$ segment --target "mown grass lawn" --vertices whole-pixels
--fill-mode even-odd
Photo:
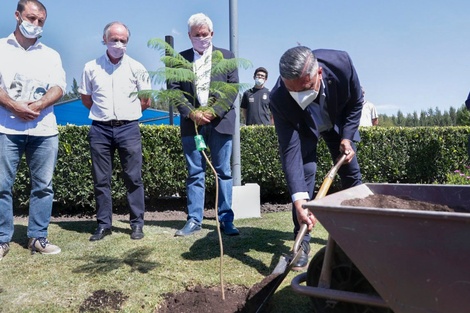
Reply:
[[[62,253],[50,256],[42,255],[32,255],[26,248],[26,218],[15,219],[15,234],[11,243],[9,254],[0,262],[0,312],[81,312],[82,303],[97,290],[118,291],[127,297],[119,312],[155,312],[167,292],[182,292],[186,287],[196,285],[211,286],[219,284],[219,247],[215,220],[204,220],[202,232],[186,238],[174,237],[174,232],[185,224],[183,220],[168,221],[147,220],[144,228],[145,238],[138,241],[129,240],[130,231],[127,220],[114,220],[113,225],[113,234],[98,242],[90,242],[89,237],[96,227],[95,219],[86,219],[78,221],[52,221],[49,230],[49,240],[62,248]],[[250,287],[271,273],[283,253],[288,253],[293,244],[291,212],[265,213],[261,218],[243,219],[235,221],[242,234],[236,237],[223,237],[224,251],[224,284],[244,285]],[[309,298],[292,292],[289,281],[299,273],[291,271],[272,298],[273,312],[312,312]],[[311,257],[326,243],[327,232],[317,223],[311,243]]]

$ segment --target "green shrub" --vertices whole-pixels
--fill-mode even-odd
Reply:
[[[467,146],[470,127],[446,127],[396,128],[369,127],[360,129],[362,141],[358,145],[358,159],[365,183],[420,183],[433,184],[456,183],[453,173],[456,169],[463,170],[468,163]],[[56,205],[65,213],[87,213],[94,212],[94,200],[90,153],[87,138],[89,126],[65,126],[59,128],[59,155],[54,177],[54,185]],[[164,197],[177,194],[185,196],[186,166],[182,150],[179,127],[175,126],[152,126],[146,125],[141,127],[143,146],[143,166],[142,171],[147,201],[152,202]],[[242,184],[251,183],[259,183],[262,201],[290,201],[280,162],[277,137],[273,126],[245,126],[240,129],[241,167]],[[14,187],[15,206],[17,210],[27,208],[30,190],[29,183],[29,175],[24,160],[20,165]],[[112,182],[114,207],[127,207],[126,190],[120,177],[121,169],[118,157],[116,154]],[[325,143],[321,140],[318,147],[318,169],[316,186],[317,190],[333,163]],[[208,168],[206,178],[206,199],[210,200],[214,198],[215,187],[213,174]],[[341,189],[337,179],[330,188],[330,193]]]
[[[446,182],[447,184],[458,185],[470,185],[470,166],[465,166],[462,170],[456,169],[456,170],[452,172],[447,174],[447,178]]]

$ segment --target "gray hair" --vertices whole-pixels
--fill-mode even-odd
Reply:
[[[188,32],[191,32],[191,28],[195,26],[207,26],[210,32],[214,31],[213,30],[213,24],[210,18],[204,14],[202,13],[198,13],[193,15],[188,19]]]
[[[312,75],[318,68],[318,62],[311,49],[307,47],[303,46],[297,46],[287,50],[280,58],[279,67],[280,76],[285,79],[290,80],[297,79],[308,74]]]
[[[127,30],[128,35],[128,39],[129,39],[131,34],[129,28],[123,23],[118,21],[114,21],[109,23],[104,27],[103,34],[107,41],[109,33],[109,28],[114,25],[116,24],[121,25]]]

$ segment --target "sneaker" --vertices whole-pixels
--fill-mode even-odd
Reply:
[[[9,247],[9,243],[0,243],[0,260],[2,260],[4,256],[8,253],[10,248]]]
[[[57,246],[52,244],[48,241],[46,237],[40,237],[38,238],[30,238],[29,240],[28,247],[31,251],[32,255],[38,252],[42,254],[57,254],[61,252],[61,248]]]

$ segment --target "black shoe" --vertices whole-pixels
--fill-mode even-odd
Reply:
[[[89,240],[92,241],[97,241],[102,239],[106,236],[111,234],[112,233],[110,228],[106,228],[98,227],[93,235],[91,236]]]
[[[135,240],[139,240],[143,238],[144,237],[143,228],[142,226],[131,226],[132,232],[130,236],[131,239]]]
[[[302,241],[300,249],[302,249],[301,254],[298,259],[296,263],[293,264],[292,269],[294,271],[303,271],[307,269],[308,261],[308,255],[310,251],[310,245],[308,241],[304,240],[305,241]]]
[[[201,226],[195,220],[191,219],[189,219],[186,223],[184,227],[180,230],[178,230],[175,234],[175,236],[187,236],[192,234],[201,230]]]
[[[233,224],[233,222],[220,222],[220,228],[224,233],[225,234],[229,236],[235,236],[239,235],[239,231]]]

